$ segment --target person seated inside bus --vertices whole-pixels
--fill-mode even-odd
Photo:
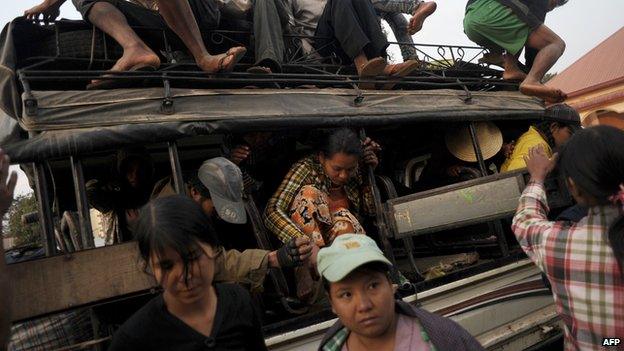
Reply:
[[[4,257],[4,240],[0,240],[0,250],[3,254],[0,264],[0,350],[4,350],[10,339],[10,328],[11,324],[10,305],[11,298],[9,294],[10,281]],[[17,181],[17,174],[13,171],[9,171],[10,159],[0,147],[0,218],[4,218],[8,211],[13,201],[13,196]],[[0,232],[3,233],[2,226],[4,221],[0,221]]]
[[[404,77],[419,67],[419,61],[411,60],[397,64],[387,64],[385,57],[388,44],[386,37],[382,30],[371,0],[335,0],[319,1],[291,0],[291,7],[294,23],[294,31],[314,38],[313,43],[302,39],[302,45],[305,52],[311,53],[313,49],[324,58],[335,56],[340,59],[342,64],[354,63],[359,77],[369,78],[381,75],[396,77]],[[375,89],[374,83],[363,83],[359,86],[364,89]],[[390,90],[394,85],[389,83],[385,88]],[[421,17],[427,13],[419,13]]]
[[[158,4],[158,13],[124,0],[71,0],[84,19],[115,39],[123,49],[123,54],[110,70],[116,72],[124,71],[155,70],[160,66],[160,58],[137,34],[130,26],[145,26],[163,30],[169,28],[180,38],[195,60],[200,69],[206,72],[211,73],[222,71],[232,71],[237,62],[242,58],[246,51],[244,47],[232,47],[225,53],[213,55],[209,53],[202,39],[201,32],[216,28],[219,23],[220,14],[216,2],[212,0],[156,0],[152,3]],[[41,17],[48,22],[58,17],[60,6],[67,0],[44,0],[42,3],[25,11],[24,15],[31,20]],[[112,79],[102,79],[93,81],[87,88],[94,89],[114,88],[119,84]]]
[[[501,131],[493,122],[474,122],[475,130],[482,155],[486,165],[486,174],[482,174],[472,141],[469,126],[453,127],[446,129],[443,139],[445,144],[435,143],[432,154],[413,189],[417,192],[473,179],[498,172],[498,166],[504,158],[500,155],[513,149],[513,145],[504,142]]]
[[[531,125],[528,130],[518,138],[514,149],[510,156],[507,157],[501,168],[501,172],[508,172],[526,167],[525,158],[531,148],[541,144],[547,155],[551,156],[567,142],[573,134],[577,132],[581,127],[580,120],[578,114],[561,114],[567,118],[567,120],[560,120],[556,122],[550,121],[544,121]]]
[[[327,330],[319,346],[318,351],[339,351],[343,350],[356,351],[381,350],[444,350],[467,351],[484,350],[477,340],[454,321],[431,313],[394,298],[394,287],[389,277],[391,264],[371,238],[362,235],[346,234],[335,239],[332,245],[321,249],[318,254],[318,272],[321,277],[333,311],[340,319]]]
[[[187,196],[174,195],[149,201],[140,211],[136,222],[135,233],[140,255],[144,264],[144,270],[153,276],[163,292],[151,300],[126,321],[114,334],[109,350],[196,350],[199,344],[203,348],[219,350],[267,350],[261,328],[260,316],[252,301],[249,292],[235,284],[215,283],[215,260],[220,246],[215,232],[208,218],[200,206]]]
[[[515,1],[497,0],[469,0],[467,4],[463,23],[464,31],[469,39],[495,53],[503,53],[504,67],[505,71],[503,75],[504,79],[521,81],[520,90],[523,94],[537,97],[551,103],[561,102],[567,98],[566,94],[559,89],[544,85],[541,81],[548,70],[554,65],[565,50],[565,42],[539,19],[545,18],[545,14],[557,7],[566,4],[567,0],[547,0],[542,1],[522,0]],[[527,75],[518,68],[517,59],[522,50],[525,46],[539,50]]]
[[[413,44],[414,44],[412,36],[421,29],[426,18],[436,10],[437,5],[434,1],[426,2],[419,0],[404,1],[388,0],[371,0],[376,11],[382,19],[386,21],[394,34],[397,42],[405,44],[399,46],[404,61],[413,59],[418,61],[417,51]],[[411,15],[410,21],[407,21],[404,14]]]
[[[541,144],[529,150],[526,162],[530,180],[522,194],[513,221],[512,229],[523,250],[547,277],[551,284],[555,303],[564,325],[564,345],[566,350],[608,350],[603,341],[624,335],[624,307],[622,303],[624,294],[624,131],[610,126],[596,126],[584,129],[575,134],[559,152],[559,157],[549,157]],[[548,201],[544,182],[548,175],[556,166],[569,191],[578,204],[589,207],[587,215],[577,223],[550,221]]]
[[[242,197],[243,181],[241,172],[236,165],[222,157],[206,160],[201,166],[198,171],[185,174],[185,193],[200,206],[213,225],[220,220],[230,223],[241,224],[246,222],[246,216],[244,204]],[[280,249],[272,251],[257,249],[247,249],[240,251],[233,249],[226,249],[222,246],[216,251],[215,266],[215,281],[237,282],[246,286],[253,292],[261,291],[269,269],[274,268],[292,268],[300,265],[310,256],[312,248],[310,241],[306,236],[288,240]],[[152,199],[161,198],[176,195],[172,177],[167,177],[156,183],[152,195]],[[221,243],[223,237],[226,233],[215,231]]]
[[[281,180],[288,170],[289,165],[293,163],[297,144],[297,139],[294,134],[289,134],[278,132],[252,132],[240,134],[230,134],[225,137],[222,144],[222,155],[227,158],[239,167],[243,175],[244,190],[246,194],[252,195],[257,204],[266,204],[269,198],[277,188]]]
[[[110,176],[97,179],[92,179],[86,182],[86,193],[89,205],[102,213],[106,221],[105,232],[106,236],[105,243],[110,244],[127,241],[132,238],[130,224],[136,217],[137,209],[148,202],[153,184],[154,167],[152,158],[144,147],[126,147],[117,152],[114,166]]]
[[[367,167],[376,168],[379,162],[376,153],[381,150],[380,145],[368,138],[362,142],[353,130],[344,128],[331,131],[318,145],[317,152],[306,157],[294,164],[267,205],[265,211],[265,221],[267,228],[283,242],[287,242],[293,238],[305,236],[311,239],[313,247],[313,255],[319,248],[331,243],[335,237],[345,233],[366,234],[358,217],[363,215],[374,216],[375,210],[371,184],[361,171]],[[310,267],[305,265],[294,270],[297,281],[297,293],[300,300],[309,302],[314,301],[318,295]]]

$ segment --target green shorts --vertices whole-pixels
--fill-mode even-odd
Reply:
[[[529,26],[524,22],[509,8],[494,0],[478,0],[467,7],[464,22],[464,31],[470,40],[495,52],[506,51],[510,54],[515,55],[522,50],[526,42],[531,31]]]

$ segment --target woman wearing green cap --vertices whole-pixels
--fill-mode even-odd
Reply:
[[[394,300],[394,290],[388,275],[391,264],[371,238],[361,235],[345,234],[335,239],[331,246],[321,249],[318,254],[318,272],[322,276],[333,311],[340,318],[326,333],[319,347],[319,351],[400,350],[452,350],[456,351],[484,349],[467,331],[451,320],[412,306],[400,300]]]

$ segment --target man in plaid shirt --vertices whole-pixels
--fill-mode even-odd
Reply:
[[[571,139],[562,152],[560,167],[567,180],[570,191],[579,204],[590,205],[588,215],[577,223],[548,221],[547,216],[549,211],[543,182],[546,176],[555,166],[555,157],[549,160],[541,147],[532,148],[526,160],[531,180],[521,196],[518,209],[513,220],[512,228],[521,246],[526,253],[546,275],[551,283],[555,303],[565,325],[565,350],[606,350],[602,343],[605,338],[624,338],[624,277],[621,267],[622,252],[618,253],[616,240],[609,234],[611,225],[622,221],[622,202],[624,190],[617,190],[624,178],[624,133],[618,130],[606,130],[616,135],[614,144],[606,142],[609,138],[600,134],[601,130],[590,128],[580,132]],[[610,197],[598,194],[600,188],[605,188],[602,194],[617,194]],[[593,179],[588,181],[588,173],[594,172]],[[616,171],[607,169],[611,165]]]

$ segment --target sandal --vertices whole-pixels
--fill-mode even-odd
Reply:
[[[377,57],[370,60],[360,68],[359,73],[359,77],[364,79],[376,77],[382,73],[386,66],[386,60],[381,57]],[[375,89],[375,83],[370,83],[360,83],[358,88],[365,90],[371,90]]]
[[[102,79],[94,80],[86,86],[86,90],[105,90],[125,88],[140,86],[143,84],[143,79],[112,79],[110,74],[106,74],[102,76]],[[156,71],[158,67],[153,66],[145,64],[139,64],[132,67],[125,72],[152,72]],[[110,79],[105,79],[108,77]]]
[[[272,71],[269,67],[259,66],[252,66],[246,70],[247,73],[256,74],[270,74],[273,72]]]
[[[218,72],[232,72],[234,69],[236,64],[242,59],[245,54],[247,50],[245,47],[233,47],[228,50],[219,60],[218,67]],[[224,64],[226,58],[230,57],[231,55],[232,59],[228,65]]]
[[[420,67],[420,61],[414,60],[409,60],[402,63],[390,65],[386,67],[387,72],[386,73],[390,79],[399,79],[402,77],[408,76],[412,72]],[[396,83],[390,83],[384,84],[383,89],[385,90],[389,90],[393,89]]]

